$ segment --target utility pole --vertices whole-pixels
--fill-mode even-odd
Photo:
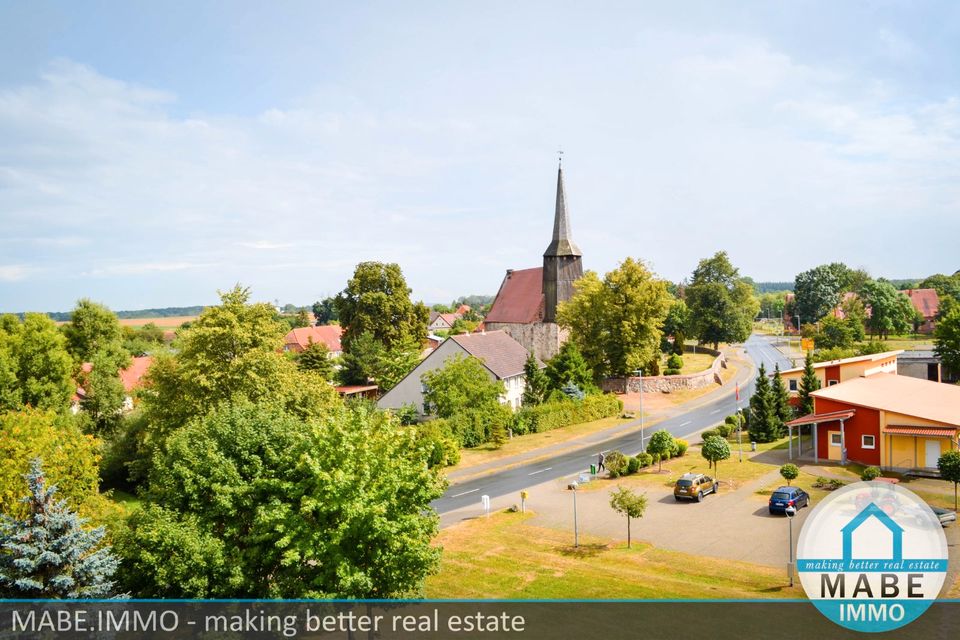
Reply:
[[[572,490],[573,494],[573,508],[574,522],[575,544],[575,548],[579,548],[578,516],[577,518],[577,493],[578,483],[573,481],[570,486]]]
[[[644,434],[644,421],[643,398],[644,389],[643,388],[643,373],[642,369],[638,369],[634,372],[639,378],[639,394],[640,392],[639,400],[640,420],[641,442],[641,452],[645,452],[646,448]]]

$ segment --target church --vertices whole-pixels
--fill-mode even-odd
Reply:
[[[558,172],[555,214],[552,240],[543,255],[543,266],[518,270],[508,269],[495,299],[484,321],[486,331],[503,330],[541,360],[545,361],[555,356],[567,338],[567,332],[556,323],[557,305],[570,299],[574,291],[574,282],[583,275],[582,253],[572,239],[561,163]]]

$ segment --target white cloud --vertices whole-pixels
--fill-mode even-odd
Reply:
[[[0,265],[0,281],[9,282],[16,282],[25,279],[30,269],[22,265]]]

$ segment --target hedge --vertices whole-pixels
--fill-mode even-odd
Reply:
[[[538,433],[594,420],[620,415],[623,409],[622,402],[612,394],[589,395],[580,401],[569,400],[553,401],[539,405],[523,407],[513,417],[512,426],[514,435]]]

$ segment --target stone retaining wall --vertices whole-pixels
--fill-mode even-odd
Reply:
[[[704,371],[692,374],[646,377],[642,377],[643,391],[648,393],[655,392],[667,393],[689,389],[701,389],[715,384],[719,385],[723,383],[720,374],[721,369],[727,368],[726,358],[719,352],[707,348],[697,347],[697,352],[708,353],[716,356],[711,366]],[[628,377],[626,378],[608,378],[601,383],[601,387],[604,392],[622,393],[636,393],[640,391],[640,377]]]

